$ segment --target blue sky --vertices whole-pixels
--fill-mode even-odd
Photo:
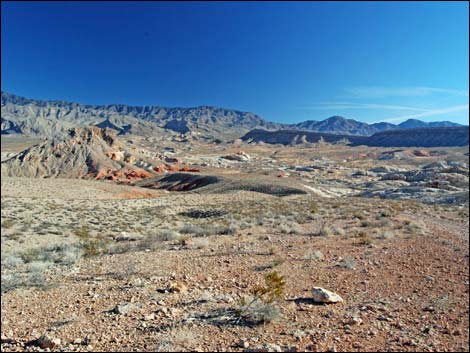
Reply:
[[[31,98],[68,100],[86,104],[106,104],[119,103],[136,105],[185,106],[211,105],[254,112],[271,121],[288,122],[323,119],[335,114],[367,122],[388,121],[397,123],[412,117],[426,121],[448,120],[468,124],[469,86],[469,6],[467,2],[392,2],[388,3],[360,2],[349,3],[331,2],[190,2],[186,3],[138,2],[2,2],[1,47],[2,90]]]

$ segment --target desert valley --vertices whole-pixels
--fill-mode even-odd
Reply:
[[[2,92],[1,195],[2,351],[260,351],[281,352],[314,351],[469,351],[469,127],[445,122],[431,126],[415,119],[401,125],[370,125],[338,117],[295,125],[270,123],[253,114],[213,107],[177,108],[110,106],[87,106],[74,103],[33,100]]]

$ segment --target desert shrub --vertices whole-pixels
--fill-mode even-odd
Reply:
[[[138,247],[136,243],[128,242],[120,242],[120,243],[109,245],[105,251],[106,254],[121,254],[138,250]]]
[[[96,256],[100,254],[105,253],[110,244],[110,239],[105,236],[101,234],[96,235],[92,236],[87,226],[83,226],[73,233],[78,238],[80,242],[80,246],[83,251],[83,256],[89,257]]]
[[[81,242],[81,246],[84,254],[84,256],[89,257],[96,256],[100,254],[104,253],[109,246],[110,240],[107,238],[103,236],[97,236],[97,237],[84,241]]]
[[[372,238],[368,235],[364,233],[360,233],[358,237],[359,243],[362,245],[369,245],[373,243]]]
[[[321,260],[325,257],[324,256],[322,252],[318,250],[315,250],[305,255],[303,258],[305,260],[311,261],[312,260]]]
[[[192,234],[197,235],[204,234],[204,230],[201,226],[193,224],[186,224],[178,231],[182,234]]]
[[[242,305],[238,311],[239,317],[246,322],[255,324],[266,323],[272,322],[280,317],[280,311],[278,307],[270,303],[266,303],[258,298],[248,298],[249,304],[245,305]]]
[[[163,229],[165,230],[160,230],[157,234],[157,238],[162,241],[171,241],[176,240],[179,238],[180,234],[177,232],[173,230],[167,229]]]
[[[135,243],[134,247],[135,251],[152,250],[156,250],[162,248],[162,241],[160,237],[158,236],[152,235],[148,235],[143,238]]]
[[[206,225],[202,226],[193,224],[186,224],[178,231],[182,234],[191,234],[196,237],[202,237],[212,235],[231,235],[236,233],[239,227],[235,223],[231,223],[227,226],[213,225]]]
[[[310,201],[309,206],[309,210],[311,214],[317,214],[319,210],[319,208],[316,202],[314,201]]]
[[[276,300],[281,298],[284,292],[286,283],[285,281],[285,277],[280,275],[276,271],[272,271],[264,276],[265,282],[265,286],[257,285],[253,286],[249,293],[253,296],[246,300],[246,299],[240,304],[242,304],[238,311],[240,318],[247,322],[254,323],[267,323],[277,319],[280,315],[280,309],[274,304]]]
[[[29,248],[18,254],[25,263],[30,263],[36,261],[48,262],[52,262],[58,264],[66,265],[70,265],[76,262],[80,257],[82,253],[80,249],[74,244],[63,243],[50,246],[33,248]]]
[[[353,215],[353,219],[356,218],[360,220],[361,220],[365,219],[365,215],[361,212],[355,212]]]
[[[191,245],[193,248],[200,249],[206,248],[210,246],[210,243],[208,239],[204,238],[194,238],[191,243]]]
[[[392,215],[391,211],[387,209],[383,209],[385,210],[381,210],[379,214],[379,217],[391,217]]]
[[[85,240],[87,240],[89,237],[90,239],[90,234],[89,227],[87,226],[83,226],[79,228],[79,229],[74,232],[74,235],[80,239]]]
[[[301,228],[298,223],[293,222],[289,222],[291,223],[281,224],[279,227],[281,233],[286,234],[298,234],[301,232]]]
[[[37,274],[38,273],[43,273],[49,268],[53,266],[53,262],[35,261],[29,264],[29,267],[28,272]]]
[[[7,220],[2,221],[1,226],[2,229],[7,229],[11,228],[14,224],[14,221],[10,219],[5,219]]]
[[[22,288],[36,287],[37,288],[46,288],[47,284],[46,280],[44,276],[44,272],[54,264],[50,263],[42,262],[38,261],[34,261],[29,264],[26,272],[21,273],[9,274],[1,274],[1,292],[7,292],[15,289]]]
[[[274,259],[272,264],[271,267],[272,268],[276,267],[283,264],[285,261],[285,260],[279,257],[279,258]]]
[[[3,254],[2,252],[1,259],[1,263],[2,269],[13,269],[18,267],[24,264],[24,262],[22,258],[18,256],[11,254]]]
[[[2,293],[10,291],[15,289],[21,287],[21,281],[19,277],[19,276],[11,274],[3,274],[2,272],[1,279],[1,291]]]
[[[395,232],[391,231],[386,231],[382,233],[381,233],[378,238],[381,239],[390,239],[394,237],[395,236]]]
[[[215,229],[217,230],[216,234],[227,235],[232,235],[236,234],[239,228],[239,226],[235,223],[231,222],[228,226],[220,226]]]
[[[354,270],[356,269],[356,262],[354,258],[346,258],[341,260],[340,260],[337,265],[337,267],[345,269]]]
[[[267,252],[267,255],[273,255],[277,254],[277,250],[278,251],[276,247],[274,246],[270,246]]]
[[[334,235],[335,234],[339,236],[344,236],[346,235],[346,231],[342,228],[337,226],[333,228]]]
[[[380,218],[378,224],[378,226],[383,228],[386,227],[391,227],[393,224],[393,222],[386,218]]]
[[[411,235],[422,235],[424,232],[424,226],[418,223],[410,221],[405,221],[404,229]]]
[[[239,225],[240,229],[246,229],[252,227],[252,223],[249,221],[243,220],[245,221],[241,221]]]
[[[314,235],[318,236],[329,237],[333,235],[333,231],[327,224],[325,220],[322,220],[319,225],[319,227],[317,233]]]

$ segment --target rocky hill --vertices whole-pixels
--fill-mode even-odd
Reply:
[[[113,179],[124,177],[139,176],[143,177],[150,176],[153,171],[142,169],[151,164],[140,158],[135,152],[128,149],[117,139],[115,130],[94,127],[87,128],[74,128],[62,137],[56,137],[29,148],[1,163],[1,174],[6,176],[29,177],[47,177]]]
[[[469,144],[469,128],[464,126],[462,127],[442,127],[390,130],[376,133],[371,136],[364,136],[342,135],[324,133],[290,130],[268,131],[257,129],[250,132],[241,138],[248,142],[261,142],[273,144],[282,144],[284,145],[317,142],[322,141],[330,143],[344,142],[346,140],[352,145],[362,145],[388,147],[425,147],[464,146]]]

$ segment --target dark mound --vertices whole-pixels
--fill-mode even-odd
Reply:
[[[299,188],[288,186],[276,180],[246,180],[234,177],[206,175],[186,173],[174,173],[174,174],[137,181],[134,185],[140,187],[156,189],[163,189],[171,191],[194,191],[210,193],[222,193],[240,191],[249,191],[262,193],[277,196],[286,196],[298,194],[306,194],[307,192]]]

